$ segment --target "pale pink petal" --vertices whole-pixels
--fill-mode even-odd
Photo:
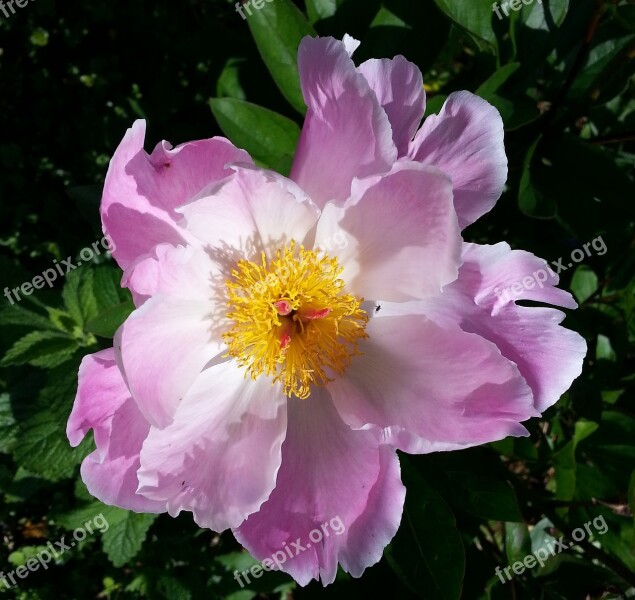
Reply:
[[[319,221],[316,236],[316,246],[327,250],[327,254],[337,256],[344,269],[342,277],[350,291],[367,299],[401,301],[438,295],[442,287],[455,280],[458,274],[462,241],[452,201],[451,182],[436,168],[400,161],[389,174],[355,184],[353,196],[341,206],[331,203],[327,204]],[[334,247],[333,240],[345,240],[340,248]]]
[[[150,427],[135,405],[115,363],[113,348],[83,357],[79,372],[79,386],[73,409],[67,424],[67,436],[72,446],[78,446],[89,430],[93,428],[96,450],[84,459],[81,468],[82,478],[90,493],[104,503],[139,512],[165,512],[165,503],[149,499],[137,493],[138,482],[136,474],[140,464],[139,455],[143,441],[148,434]]]
[[[400,55],[392,59],[371,59],[361,64],[358,69],[365,77],[385,111],[391,124],[393,140],[400,157],[407,155],[409,146],[418,128],[425,111],[425,95],[421,73],[417,66],[407,60]]]
[[[492,208],[501,194],[507,177],[507,161],[504,145],[503,122],[497,110],[486,101],[466,91],[451,93],[438,116],[430,115],[424,122],[411,145],[408,156],[413,160],[437,166],[453,179],[455,205],[461,227],[469,225]]]
[[[175,247],[168,244],[160,244],[134,262],[124,274],[122,285],[131,289],[137,307],[151,297],[159,293],[184,300],[196,300],[209,304],[209,312],[225,312],[226,299],[223,295],[225,279],[217,263],[203,249],[193,246],[181,246]]]
[[[170,423],[180,401],[207,363],[220,353],[221,346],[217,306],[210,293],[210,302],[196,298],[188,300],[161,294],[155,295],[132,313],[121,327],[115,340],[118,363],[123,370],[128,386],[142,413],[153,425],[164,427]]]
[[[558,275],[551,270],[547,262],[526,251],[512,250],[506,242],[493,245],[464,244],[463,251],[464,264],[461,269],[461,291],[472,297],[477,304],[495,314],[504,306],[517,300],[530,300],[573,309],[578,306],[570,293],[556,287],[559,281]]]
[[[275,568],[271,557],[278,558],[280,566],[302,585],[319,578],[325,586],[335,580],[338,560],[344,569],[357,577],[368,567],[379,561],[385,547],[396,533],[402,514],[405,490],[400,480],[400,470],[395,451],[386,446],[378,446],[375,437],[371,432],[350,430],[342,421],[334,408],[328,392],[318,388],[305,400],[290,399],[288,434],[282,450],[282,463],[276,487],[267,502],[239,528],[234,531],[237,539],[259,560],[270,559],[263,565]]]
[[[542,260],[524,251],[511,250],[507,244],[501,243],[492,246],[464,244],[463,263],[457,281],[446,287],[441,298],[400,304],[384,303],[378,316],[422,313],[443,327],[459,325],[465,332],[473,332],[496,344],[503,356],[514,362],[532,390],[536,409],[541,412],[555,403],[580,374],[587,349],[585,340],[577,333],[560,326],[565,314],[553,308],[518,306],[514,300],[530,300],[571,308],[577,306],[569,293],[553,286],[559,281],[557,275],[550,273]]]
[[[306,194],[292,181],[273,172],[255,167],[234,165],[235,174],[206,194],[181,207],[179,211],[184,217],[183,226],[204,245],[206,252],[221,265],[233,268],[239,259],[259,259],[263,249],[270,257],[275,256],[275,251],[294,239],[300,244],[318,219],[319,210]]]
[[[139,119],[128,131],[112,158],[105,182],[101,208],[104,230],[112,238],[114,247],[112,254],[123,269],[138,257],[148,252],[159,243],[179,244],[185,240],[176,222],[179,217],[173,209],[190,199],[204,188],[230,174],[226,167],[227,163],[252,161],[247,153],[234,147],[229,141],[223,138],[215,138],[187,143],[172,149],[167,142],[159,143],[150,156],[144,150],[145,122]]]
[[[349,195],[353,178],[375,174],[388,170],[397,157],[397,152],[392,140],[392,134],[388,118],[363,75],[357,71],[344,43],[333,38],[315,38],[305,37],[300,44],[298,55],[298,63],[303,94],[308,109],[295,157],[291,176],[311,197],[321,207],[329,200],[345,200]]]
[[[502,356],[494,344],[476,335],[464,332],[456,326],[441,327],[420,315],[372,318],[366,329],[369,337],[362,346],[362,355],[355,358],[344,374],[328,385],[339,412],[347,423],[356,428],[372,426],[384,431],[400,449],[412,453],[429,451],[431,441],[452,446],[480,444],[502,439],[510,435],[526,435],[526,429],[518,423],[538,414],[533,406],[531,391],[513,363]]]
[[[182,510],[191,511],[197,524],[219,532],[240,525],[248,515],[257,511],[273,490],[281,460],[281,449],[286,433],[286,399],[279,384],[274,385],[263,376],[256,381],[244,378],[244,370],[238,368],[232,360],[207,369],[200,375],[179,406],[170,425],[164,429],[152,428],[141,452],[141,467],[139,471],[140,493],[165,503],[170,514],[176,517]]]

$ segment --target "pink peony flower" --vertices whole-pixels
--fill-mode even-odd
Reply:
[[[425,102],[421,72],[404,58],[368,61],[356,68],[350,56],[357,43],[346,35],[345,40],[304,38],[299,50],[299,71],[308,111],[290,178],[254,166],[248,154],[220,137],[174,147],[163,141],[149,156],[143,150],[145,123],[137,120],[117,149],[107,174],[101,209],[104,229],[116,243],[115,257],[138,306],[116,334],[114,347],[83,358],[78,391],[68,426],[69,441],[76,446],[92,427],[97,448],[82,464],[81,475],[91,493],[102,501],[136,511],[178,513],[191,510],[197,524],[220,532],[229,528],[256,559],[265,560],[295,541],[307,543],[309,532],[337,519],[345,526],[286,561],[282,567],[304,586],[313,578],[332,583],[339,564],[356,578],[378,560],[400,524],[405,492],[395,449],[416,453],[459,449],[528,433],[521,423],[553,405],[579,374],[586,347],[581,336],[560,326],[565,314],[553,308],[520,306],[497,292],[543,268],[543,260],[502,243],[487,247],[463,242],[460,229],[490,210],[501,193],[507,170],[501,116],[487,102],[467,92],[451,94],[438,116],[429,116],[419,129]],[[554,274],[516,297],[574,309],[575,303]]]

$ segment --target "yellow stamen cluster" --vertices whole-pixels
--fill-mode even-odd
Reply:
[[[228,347],[228,355],[234,357],[252,379],[264,374],[283,384],[285,395],[304,399],[309,397],[312,385],[324,385],[336,374],[342,374],[358,350],[359,341],[367,337],[364,329],[369,317],[361,307],[362,300],[344,292],[344,283],[339,277],[343,270],[336,259],[295,245],[293,241],[287,246],[277,251],[275,259],[268,261],[263,251],[260,264],[241,259],[232,273],[233,280],[227,282],[229,311],[227,316],[234,323],[232,329],[222,336]]]

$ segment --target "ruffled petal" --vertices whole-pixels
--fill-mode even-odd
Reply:
[[[281,460],[281,449],[286,433],[286,399],[279,386],[262,377],[255,381],[245,378],[244,372],[230,360],[210,368],[202,373],[188,392],[175,413],[173,422],[164,429],[152,428],[143,446],[139,473],[140,493],[165,503],[170,514],[174,517],[184,510],[192,512],[197,525],[219,531],[240,525],[248,515],[257,511],[273,490]]]
[[[486,101],[466,91],[451,93],[438,115],[430,115],[425,121],[411,144],[408,156],[413,160],[437,166],[452,178],[454,187],[454,200],[461,227],[469,225],[491,209],[501,195],[507,176],[507,159],[505,153],[503,123],[498,111]]]
[[[281,568],[302,585],[319,578],[325,586],[335,579],[338,561],[354,576],[359,577],[365,569],[380,560],[384,549],[397,531],[401,519],[405,492],[395,451],[386,446],[378,446],[372,432],[351,430],[342,421],[334,408],[329,393],[319,387],[305,400],[290,399],[288,435],[282,449],[282,463],[276,486],[268,501],[240,527],[234,531],[237,539],[268,569]]]
[[[72,412],[67,423],[67,436],[72,446],[78,446],[90,429],[94,429],[94,438],[97,449],[84,459],[81,468],[81,476],[90,493],[104,503],[139,512],[159,513],[165,511],[165,503],[149,499],[137,493],[138,482],[136,473],[140,465],[139,455],[143,443],[151,427],[137,408],[115,362],[113,348],[85,356],[79,369],[79,386]]]
[[[172,149],[167,142],[159,143],[150,156],[144,150],[145,122],[139,119],[127,132],[112,158],[105,182],[101,208],[101,213],[104,230],[113,240],[112,254],[123,269],[127,268],[136,258],[148,252],[159,243],[179,244],[184,242],[183,233],[175,223],[179,216],[173,209],[191,198],[207,186],[229,175],[226,165],[233,162],[251,162],[249,155],[233,146],[229,141],[223,138],[215,138],[187,143]]]
[[[464,331],[474,333],[496,344],[503,356],[514,362],[532,390],[536,409],[542,412],[555,403],[581,373],[583,360],[587,350],[586,342],[579,334],[560,325],[565,317],[564,312],[548,307],[518,306],[515,300],[531,300],[574,309],[577,305],[569,293],[556,287],[558,277],[543,260],[527,252],[511,249],[506,243],[491,246],[464,244],[463,263],[457,281],[446,287],[441,298],[400,304],[383,302],[380,316],[423,314],[443,327],[459,325]]]
[[[492,246],[465,244],[463,255],[464,261],[457,281],[445,288],[441,298],[399,305],[388,303],[382,305],[381,315],[412,313],[424,314],[442,326],[460,326],[464,331],[474,333],[494,343],[505,357],[514,362],[532,390],[536,409],[542,412],[555,403],[580,374],[587,349],[585,340],[577,333],[560,326],[566,314],[554,308],[516,305],[515,300],[531,300],[575,309],[576,304],[569,293],[555,287],[559,277],[549,270],[545,262],[527,252],[510,249],[504,242]]]
[[[349,196],[353,178],[375,174],[388,170],[397,157],[397,151],[393,143],[389,120],[364,76],[357,71],[344,43],[331,37],[315,38],[305,37],[300,44],[298,55],[298,64],[303,95],[308,108],[290,177],[299,184],[321,208],[329,200],[344,200]]]
[[[399,55],[392,59],[371,59],[361,64],[358,69],[365,77],[387,115],[392,129],[393,142],[397,148],[399,157],[407,155],[409,146],[418,128],[425,111],[425,94],[421,72],[417,66]]]
[[[520,436],[528,434],[520,422],[538,414],[533,406],[531,391],[514,364],[502,356],[494,344],[476,335],[464,332],[457,326],[442,327],[420,315],[373,317],[366,328],[369,337],[361,349],[363,355],[355,357],[345,373],[328,385],[336,406],[346,422],[357,429],[372,426],[382,431],[383,439],[410,453],[429,452],[430,443],[446,444],[450,447],[475,445],[502,439],[508,435]]]
[[[460,261],[462,240],[452,200],[452,188],[450,180],[435,168],[408,162],[398,162],[389,174],[355,183],[353,197],[341,206],[331,203],[325,207],[317,227],[316,246],[327,250],[329,255],[337,256],[344,269],[342,277],[351,292],[367,299],[402,301],[431,296],[440,294],[441,288],[457,278]],[[346,242],[336,247],[332,240],[342,240]]]

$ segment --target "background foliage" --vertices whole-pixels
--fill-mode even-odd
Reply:
[[[198,529],[187,514],[176,519],[137,515],[102,505],[87,494],[77,467],[94,443],[90,439],[72,451],[63,433],[75,392],[77,367],[82,355],[110,345],[112,333],[131,308],[129,294],[118,286],[120,273],[104,255],[13,306],[3,297],[0,312],[0,525],[3,537],[0,568],[7,573],[46,545],[103,511],[112,526],[107,533],[86,540],[47,571],[30,574],[15,591],[0,586],[0,598],[194,598],[373,597],[450,599],[623,598],[635,595],[635,345],[635,218],[635,6],[630,2],[602,0],[537,0],[498,20],[488,0],[368,0],[274,0],[244,21],[226,0],[140,1],[131,3],[36,0],[6,19],[0,14],[0,284],[14,288],[101,238],[97,204],[109,157],[134,118],[147,117],[151,145],[165,138],[176,144],[222,133],[250,152],[260,164],[288,171],[304,112],[295,61],[298,42],[307,32],[340,37],[346,32],[363,41],[355,60],[404,54],[425,73],[429,113],[437,112],[447,94],[460,88],[477,92],[499,108],[505,123],[510,172],[507,188],[494,210],[465,232],[466,240],[491,243],[501,240],[567,266],[571,252],[601,235],[608,250],[562,272],[562,286],[573,291],[581,306],[565,322],[587,338],[589,349],[583,374],[555,407],[529,424],[531,439],[511,439],[465,452],[401,458],[408,494],[402,527],[380,563],[356,581],[343,574],[325,592],[318,583],[298,589],[286,575],[269,573],[242,590],[231,574],[254,563],[231,536]],[[606,534],[585,541],[503,585],[493,571],[602,514],[609,526]]]

